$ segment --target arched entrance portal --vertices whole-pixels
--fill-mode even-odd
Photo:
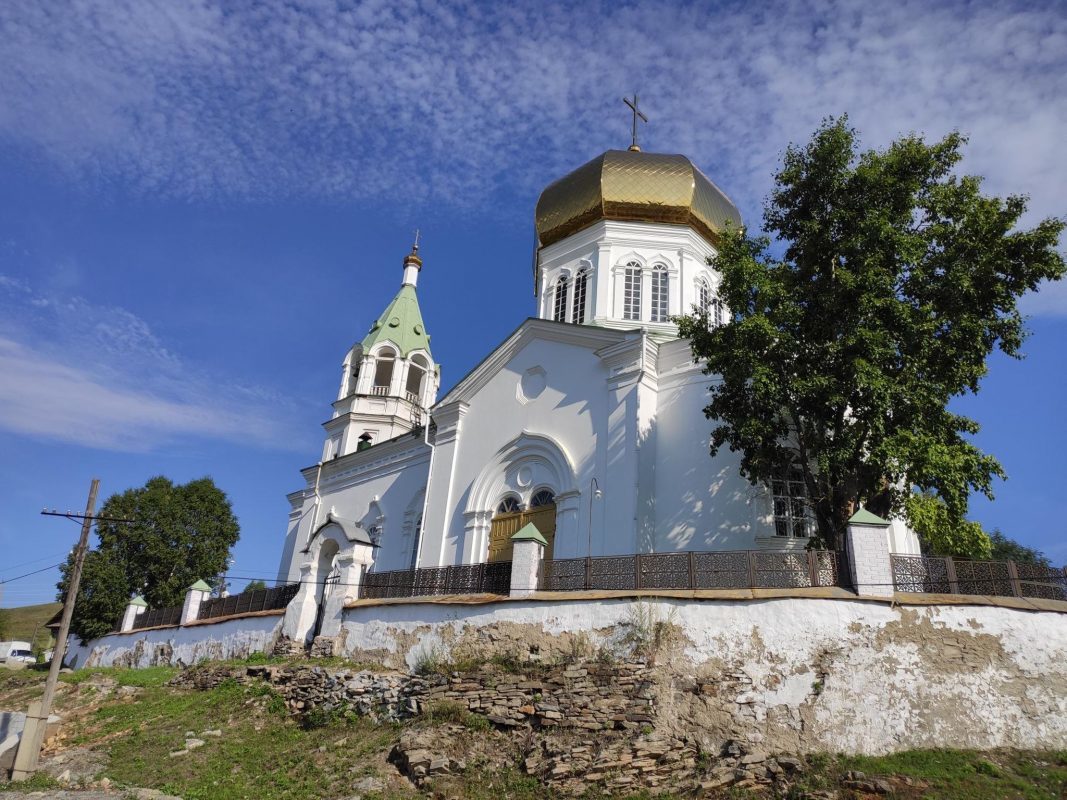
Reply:
[[[528,524],[532,522],[548,543],[544,553],[544,560],[553,559],[553,549],[556,526],[556,506],[554,493],[548,489],[541,489],[532,495],[528,508],[523,508],[520,499],[513,495],[508,495],[500,502],[492,519],[489,539],[488,562],[507,561],[512,560],[513,548],[511,537]]]

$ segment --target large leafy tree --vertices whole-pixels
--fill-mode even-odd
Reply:
[[[165,477],[154,477],[143,486],[110,496],[98,513],[101,517],[130,522],[98,521],[96,529],[98,545],[87,557],[72,621],[72,630],[84,641],[110,631],[133,594],[141,594],[152,609],[181,605],[187,588],[199,579],[211,581],[225,570],[231,549],[239,537],[239,526],[226,495],[207,477],[178,486]],[[62,599],[72,561],[68,560],[58,587]]]
[[[1000,464],[968,440],[979,425],[947,408],[952,397],[977,390],[993,348],[1017,358],[1026,332],[1016,301],[1044,279],[1061,279],[1066,266],[1056,247],[1064,222],[1048,218],[1029,230],[1017,227],[1027,203],[1023,197],[998,198],[981,194],[980,179],[955,175],[964,138],[954,133],[931,145],[915,134],[901,138],[884,150],[860,152],[856,132],[842,119],[825,121],[807,145],[789,147],[764,210],[764,227],[778,242],[727,229],[712,265],[722,273],[721,295],[732,315],[727,325],[711,329],[705,311],[680,319],[680,328],[711,373],[722,377],[712,385],[706,415],[713,420],[712,453],[725,446],[740,453],[742,474],[754,483],[768,483],[787,469],[800,470],[821,540],[837,545],[850,517],[860,503],[882,515],[899,512],[912,486],[940,496],[952,521],[963,521],[971,490],[991,495],[993,477],[1004,477]]]

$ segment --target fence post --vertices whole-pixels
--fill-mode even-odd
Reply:
[[[147,603],[139,594],[129,601],[123,616],[120,627],[120,632],[127,632],[133,629],[136,622],[137,617],[142,614],[147,610]]]
[[[946,570],[946,574],[949,584],[949,592],[952,594],[960,594],[959,585],[954,563],[952,557],[945,557]]]
[[[586,556],[584,566],[585,570],[584,589],[589,591],[592,587],[591,586],[592,579],[591,570],[592,560],[591,556]]]
[[[209,598],[211,592],[211,588],[204,580],[199,580],[188,588],[183,605],[180,620],[180,625],[185,625],[198,619],[201,603]]]
[[[1022,595],[1021,587],[1016,563],[1012,560],[1007,560],[1007,567],[1012,593],[1016,597],[1021,597]]]
[[[635,584],[635,589],[639,590],[641,587],[641,554],[637,553],[634,558]]]
[[[748,588],[756,588],[755,583],[755,561],[753,552],[751,550],[746,551],[748,566]]]
[[[695,553],[691,550],[688,554],[689,587],[689,588],[694,590],[696,589],[695,570]]]
[[[808,550],[807,553],[808,561],[809,583],[810,588],[819,586],[816,552],[813,550]]]
[[[547,541],[531,521],[511,537],[513,548],[510,593],[510,597],[528,597],[537,592],[540,567]]]
[[[862,508],[849,519],[846,535],[849,566],[856,594],[860,596],[893,598],[895,587],[887,533],[889,522]]]

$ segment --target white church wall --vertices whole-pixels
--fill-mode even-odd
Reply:
[[[678,340],[659,347],[659,390],[657,416],[656,504],[657,510],[656,551],[752,549],[763,547],[782,549],[804,544],[803,540],[793,542],[776,537],[768,518],[769,504],[766,492],[754,487],[739,474],[740,456],[724,448],[713,459],[710,455],[710,437],[713,424],[702,412],[709,400],[707,390],[713,379],[693,363],[688,342]]]
[[[1067,746],[1067,614],[989,606],[907,606],[842,599],[787,598],[700,602],[659,598],[648,602],[629,599],[507,601],[459,608],[446,604],[416,603],[357,606],[344,610],[347,654],[356,659],[375,659],[394,667],[411,668],[428,655],[447,659],[454,650],[468,658],[474,653],[549,658],[569,651],[578,636],[594,648],[618,649],[638,618],[662,620],[680,637],[681,652],[663,661],[664,680],[681,682],[659,698],[666,720],[690,729],[724,724],[773,753],[825,751],[876,754],[908,749],[952,746],[979,749],[998,747],[1055,749]],[[706,698],[692,688],[708,682],[718,695]]]
[[[303,494],[300,509],[291,515],[290,532],[282,558],[286,582],[299,581],[301,565],[310,536],[331,512],[337,517],[357,523],[367,531],[378,527],[379,546],[375,551],[373,569],[379,571],[409,568],[416,521],[421,512],[421,500],[426,486],[430,455],[429,447],[418,437],[405,437],[398,441],[388,442],[323,464],[316,499],[315,487],[316,469],[305,470],[309,485]]]
[[[609,367],[589,344],[570,344],[562,339],[568,336],[599,336],[603,345],[617,345],[621,336],[569,327],[555,329],[559,338],[530,337],[465,400],[464,412],[445,411],[435,451],[427,508],[427,545],[437,550],[437,564],[478,562],[485,558],[489,517],[505,493],[515,493],[525,502],[543,486],[571,496],[560,497],[555,549],[556,558],[585,555],[589,544],[589,497],[592,478],[596,478],[604,496],[592,508],[594,552],[634,552],[636,405],[628,399],[633,386],[614,389],[609,401]],[[562,466],[549,465],[550,457],[534,454],[534,440],[550,442],[544,447],[558,451]],[[500,478],[489,497],[474,496],[486,491],[485,483]],[[501,451],[508,451],[510,464],[499,466]],[[453,417],[459,420],[459,435],[452,440]],[[532,454],[525,454],[523,441],[528,443]],[[605,543],[603,530],[613,532]],[[551,470],[539,476],[539,466]],[[553,471],[562,473],[550,479],[546,476]],[[516,469],[527,462],[529,470]]]
[[[157,665],[191,665],[207,660],[244,658],[253,653],[270,652],[277,638],[282,620],[282,610],[278,612],[178,627],[170,627],[111,634],[71,648],[64,660],[67,665],[77,668],[118,666],[139,668]]]

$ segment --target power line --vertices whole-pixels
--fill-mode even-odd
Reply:
[[[37,563],[57,557],[65,555],[64,553],[56,553],[34,559],[9,566],[7,569],[11,570]]]
[[[47,571],[57,567],[61,566],[63,562],[60,562],[49,566],[8,579],[0,580],[0,584],[6,585],[7,584],[21,579],[27,577]]]

